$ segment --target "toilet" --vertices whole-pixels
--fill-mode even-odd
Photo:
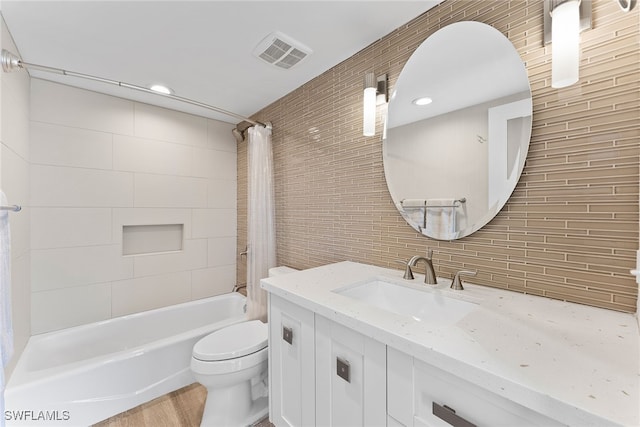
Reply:
[[[191,370],[197,382],[206,387],[207,395],[201,426],[245,426],[253,424],[267,416],[268,412],[267,362],[268,358],[268,325],[258,320],[253,320],[224,327],[200,339],[194,346],[191,361]],[[276,267],[269,269],[269,277],[290,273],[298,270],[287,267]]]

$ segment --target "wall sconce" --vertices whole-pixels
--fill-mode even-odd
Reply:
[[[591,0],[544,0],[544,44],[552,43],[552,88],[561,88],[569,86],[577,82],[579,78],[580,31],[591,28]]]
[[[375,136],[376,107],[387,102],[387,75],[385,74],[375,77],[374,73],[366,73],[364,81],[363,112],[363,136]]]

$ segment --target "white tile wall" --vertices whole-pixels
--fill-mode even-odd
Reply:
[[[115,282],[112,285],[112,315],[115,317],[165,306],[189,301],[191,298],[191,272],[187,272],[171,273],[128,280]]]
[[[39,291],[64,288],[106,282],[134,277],[134,258],[122,256],[122,248],[118,245],[103,245],[97,246],[74,247],[49,249],[32,249],[32,288],[34,292]]]
[[[133,135],[134,119],[134,102],[81,89],[38,79],[32,79],[31,88],[32,93],[31,114],[31,121],[49,123],[64,126],[124,135]]]
[[[32,208],[31,217],[31,249],[38,249],[61,248],[79,246],[107,245],[112,243],[112,210],[108,208],[39,208]]]
[[[207,252],[208,248],[206,239],[198,239],[196,240],[184,240],[184,247],[182,251],[131,256],[134,261],[134,277],[141,277],[165,273],[194,270],[203,268],[207,266]]]
[[[142,207],[203,208],[207,206],[207,180],[202,178],[181,177],[164,175],[156,175],[135,173],[135,207]]]
[[[174,143],[116,135],[114,139],[113,153],[114,169],[122,171],[129,171],[168,175],[193,176],[192,157],[193,148],[186,146]]]
[[[110,283],[105,283],[39,292],[33,292],[32,297],[32,333],[37,334],[97,321],[109,319],[111,315],[111,287]]]
[[[235,284],[236,274],[235,270],[235,265],[228,265],[226,266],[216,267],[192,271],[192,298],[195,299],[203,298],[231,292]]]
[[[222,208],[235,209],[237,202],[237,181],[219,180],[210,179],[208,182],[208,208]]]
[[[25,254],[29,249],[29,236],[30,218],[28,206],[29,202],[29,164],[27,160],[23,158],[3,143],[0,147],[0,158],[1,156],[0,168],[2,176],[1,185],[0,185],[6,196],[9,204],[14,205],[19,205],[25,207],[23,211],[10,214],[10,227],[12,236],[11,249],[13,257]],[[5,124],[5,128],[18,124],[20,122],[10,122]],[[23,122],[28,125],[28,122]]]
[[[111,170],[113,165],[113,135],[108,133],[32,121],[30,130],[31,146],[31,160],[32,164],[63,166]]]
[[[223,237],[234,237],[237,226],[237,219],[235,213],[235,209],[198,209],[193,211],[193,219],[192,238]]]
[[[237,192],[236,143],[231,133],[233,125],[161,108],[124,100],[33,78],[31,104],[32,157],[30,195],[33,212],[31,263],[33,332],[37,333],[178,303],[230,291],[235,284],[236,244],[236,196]],[[183,251],[122,256],[122,230],[124,225],[184,224]],[[48,297],[56,306],[47,307]]]
[[[207,137],[207,119],[184,113],[169,110],[144,104],[135,103],[135,136],[145,138],[205,148],[208,148]],[[231,132],[232,126],[229,126],[227,131]],[[221,125],[222,129],[226,125]]]
[[[234,138],[228,138],[228,133],[231,132],[231,128],[225,123],[214,120],[207,120],[207,133],[208,143],[206,147],[209,149],[225,151],[233,153],[237,153],[237,146]]]
[[[30,244],[29,171],[30,152],[29,145],[30,78],[27,72],[5,73],[0,71],[0,188],[6,193],[9,204],[17,204],[23,207],[22,212],[13,212],[9,214],[11,233],[11,301],[14,338],[14,354],[5,370],[5,381],[10,377],[22,351],[28,340],[31,330]],[[1,47],[17,54],[19,53],[3,20],[0,16],[0,41]]]
[[[217,238],[208,238],[208,267],[216,267],[228,265],[235,265],[237,253],[239,252],[236,248],[237,243],[234,239],[236,237],[221,237]]]
[[[218,179],[228,179],[229,176],[236,176],[237,172],[237,164],[236,166],[237,157],[236,153],[232,153],[225,151],[193,148],[193,172],[195,176]]]
[[[38,207],[132,207],[134,202],[134,177],[132,173],[91,169],[71,168],[51,166],[31,165],[31,205]]]

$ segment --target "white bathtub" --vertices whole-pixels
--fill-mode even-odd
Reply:
[[[193,346],[201,337],[221,327],[245,320],[245,298],[237,293],[232,293],[44,334],[31,337],[13,373],[5,391],[5,419],[8,426],[87,426],[194,382],[190,369],[190,360]]]

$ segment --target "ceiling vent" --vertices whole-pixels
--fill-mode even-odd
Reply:
[[[274,32],[265,37],[256,47],[253,51],[253,54],[264,61],[280,68],[287,69],[291,68],[299,63],[312,53],[311,49],[299,42],[279,32]]]

